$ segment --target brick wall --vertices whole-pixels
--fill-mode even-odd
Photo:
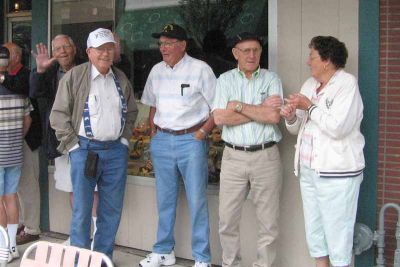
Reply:
[[[380,0],[380,69],[379,120],[379,149],[378,156],[379,160],[378,173],[378,214],[383,204],[391,202],[400,204],[400,0]],[[391,209],[386,211],[385,222],[386,235],[385,240],[386,246],[385,250],[386,266],[393,266],[394,250],[396,249],[395,230],[397,219],[397,212]],[[366,107],[369,103],[364,103]]]

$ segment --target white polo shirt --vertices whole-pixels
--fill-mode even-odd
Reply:
[[[148,77],[141,100],[142,103],[157,108],[154,119],[154,123],[160,127],[175,130],[180,130],[189,128],[199,123],[208,119],[215,93],[216,78],[211,68],[205,62],[193,58],[187,54],[172,68],[164,62],[160,62],[153,67]]]

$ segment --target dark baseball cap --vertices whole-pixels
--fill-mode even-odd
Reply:
[[[262,47],[263,43],[262,45],[262,39],[257,35],[253,33],[247,32],[243,32],[234,36],[230,41],[230,45],[231,47],[235,47],[238,43],[245,41],[250,40],[258,41]]]
[[[180,40],[187,40],[187,35],[185,30],[180,26],[176,24],[170,23],[171,24],[166,24],[163,28],[162,32],[158,33],[152,33],[152,37],[156,38],[160,38],[162,36],[169,37],[167,38],[172,38]]]

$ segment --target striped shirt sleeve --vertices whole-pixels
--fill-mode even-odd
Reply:
[[[221,75],[218,79],[216,84],[215,97],[214,99],[212,111],[213,111],[216,109],[226,109],[226,107],[228,103],[229,98],[228,97],[228,91],[226,87],[225,76],[223,75]]]

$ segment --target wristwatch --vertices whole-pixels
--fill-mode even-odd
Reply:
[[[0,84],[2,84],[3,83],[5,79],[5,75],[4,74],[0,74]]]
[[[237,103],[234,109],[236,113],[237,112],[240,113],[242,111],[243,107],[242,103],[238,102],[240,103]]]

